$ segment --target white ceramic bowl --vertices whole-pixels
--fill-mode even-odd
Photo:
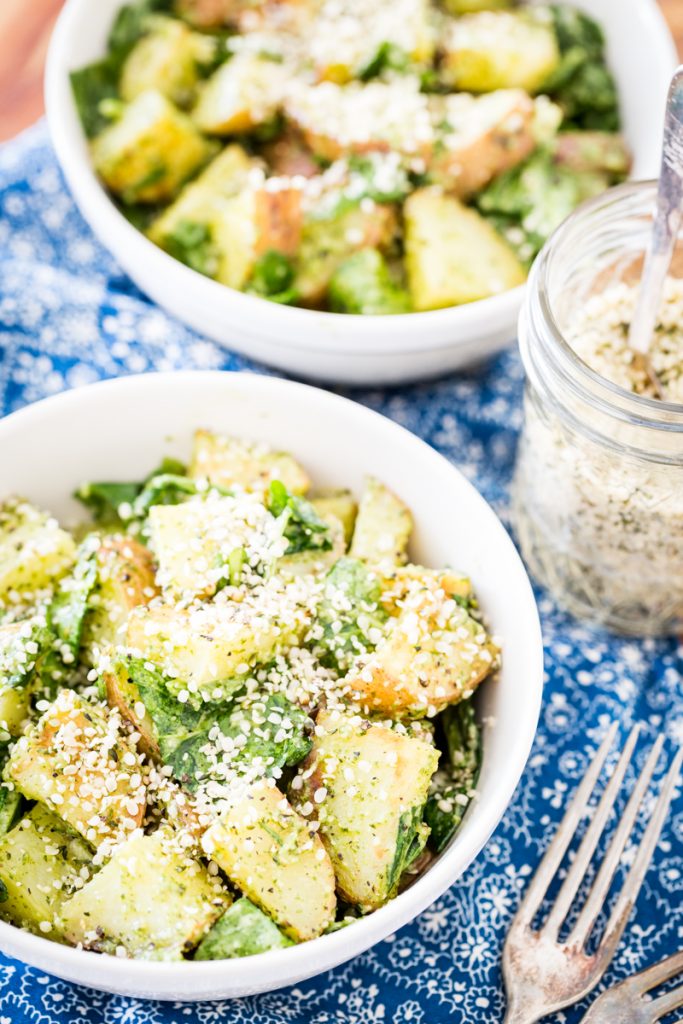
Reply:
[[[0,950],[63,978],[100,989],[137,996],[179,1000],[223,998],[271,990],[312,976],[355,956],[415,917],[457,880],[484,845],[506,809],[525,766],[537,724],[542,690],[542,641],[534,597],[520,558],[495,514],[467,480],[439,454],[398,425],[350,401],[304,385],[254,375],[211,372],[140,375],[92,385],[41,401],[0,421],[0,478],[3,495],[18,492],[52,511],[64,522],[82,518],[82,510],[69,495],[84,480],[142,478],[164,453],[188,457],[192,432],[199,426],[270,442],[296,453],[317,483],[361,489],[364,475],[375,472],[410,505],[417,523],[412,556],[431,566],[451,565],[470,574],[493,632],[503,640],[503,668],[498,678],[482,685],[480,710],[484,718],[484,759],[477,797],[450,846],[414,885],[383,908],[346,929],[299,946],[233,961],[170,964],[138,962],[67,948],[0,922]]]
[[[86,144],[69,85],[69,72],[101,56],[112,19],[123,0],[67,0],[53,35],[48,58],[45,89],[48,120],[57,155],[80,210],[97,235],[141,289],[191,327],[231,349],[291,373],[313,379],[358,384],[392,383],[415,380],[460,368],[497,352],[514,338],[524,288],[472,304],[438,311],[382,317],[342,315],[282,306],[232,290],[192,271],[157,248],[127,222],[109,199],[92,170]],[[609,43],[609,57],[620,88],[626,134],[635,156],[634,177],[652,177],[657,174],[663,109],[670,76],[677,61],[673,42],[655,0],[575,0],[604,25]]]

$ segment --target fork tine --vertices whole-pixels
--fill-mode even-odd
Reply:
[[[663,994],[650,1002],[647,1006],[648,1011],[652,1012],[654,1021],[658,1020],[677,1009],[683,1006],[683,985],[677,986],[677,988]]]
[[[654,744],[632,793],[618,827],[611,841],[591,890],[567,941],[568,945],[585,946],[609,891],[611,883],[630,835],[662,750],[663,739],[661,735]]]
[[[683,1004],[683,985],[655,1000],[645,1001],[643,998],[649,990],[663,983],[683,971],[683,950],[682,950],[606,989],[596,1000],[582,1019],[581,1024],[612,1024],[628,1010],[638,1013],[637,1020],[643,1024],[647,1014],[647,1021],[652,1023]]]
[[[570,867],[547,920],[545,928],[556,938],[574,900],[582,880],[592,859],[622,785],[638,736],[639,730],[637,726],[630,733],[623,751],[606,787],[575,857]],[[622,848],[628,835],[628,831],[623,840]]]
[[[664,959],[633,976],[629,981],[632,985],[633,991],[642,994],[663,983],[683,971],[683,950]]]
[[[683,749],[679,749],[663,782],[657,802],[639,846],[637,853],[612,912],[598,950],[599,959],[609,962],[620,939],[635,903],[664,824],[678,779],[683,758]]]
[[[618,723],[614,722],[609,728],[591,764],[568,807],[564,817],[555,834],[529,885],[513,921],[515,925],[530,925],[562,861],[571,841],[601,772],[608,753],[613,744],[618,728]]]

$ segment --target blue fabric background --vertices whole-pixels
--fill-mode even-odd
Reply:
[[[613,718],[622,721],[624,732],[633,721],[642,721],[647,741],[664,731],[669,749],[683,742],[682,648],[673,641],[633,642],[591,632],[559,612],[545,595],[539,594],[548,664],[545,697],[539,731],[527,770],[501,826],[463,879],[415,922],[345,966],[292,989],[237,1001],[192,1005],[140,1002],[79,989],[0,956],[0,1024],[214,1024],[220,1022],[259,1024],[491,1024],[502,1020],[504,1004],[499,966],[503,939],[520,893],[553,832],[566,798],[587,764],[588,752]],[[94,239],[65,188],[42,124],[0,150],[0,415],[61,390],[103,378],[154,369],[206,368],[255,369],[247,362],[202,339],[165,315],[141,295]],[[509,351],[484,370],[414,387],[354,392],[352,397],[393,418],[425,439],[471,478],[504,520],[521,410],[522,372],[517,354]],[[612,981],[683,946],[683,803],[679,793],[636,908],[607,981]],[[580,1011],[557,1015],[555,1021],[579,1021]]]

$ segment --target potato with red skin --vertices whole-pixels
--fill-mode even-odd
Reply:
[[[284,187],[276,190],[266,187],[255,192],[255,209],[254,213],[256,237],[255,251],[257,256],[269,251],[279,252],[289,256],[296,255],[300,242],[303,222],[301,189]]]
[[[475,97],[464,94],[431,98],[431,107],[440,140],[428,164],[432,179],[460,198],[468,198],[488,185],[494,178],[524,161],[533,151],[537,144],[534,135],[534,101],[522,90],[503,90],[481,97]]]
[[[292,130],[286,130],[283,134],[263,147],[263,154],[269,167],[274,175],[279,176],[312,178],[319,174],[320,166],[310,149],[299,134]]]
[[[577,173],[607,173],[619,178],[627,176],[631,167],[632,160],[624,139],[620,134],[596,131],[584,132],[562,132],[557,136],[554,148],[554,158],[556,163]]]
[[[137,541],[128,536],[109,536],[102,539],[95,553],[97,568],[97,581],[89,602],[89,609],[84,622],[83,642],[92,661],[96,661],[102,651],[123,639],[128,618],[133,609],[146,604],[160,592],[155,581],[155,564],[150,551]]]
[[[392,619],[387,633],[374,652],[361,658],[345,679],[352,699],[357,700],[366,713],[413,717],[432,715],[470,696],[482,680],[498,666],[499,651],[481,624],[453,599],[447,597],[442,590],[425,588],[418,583],[413,591],[408,595],[398,616]]]

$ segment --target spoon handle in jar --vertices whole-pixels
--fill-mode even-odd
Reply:
[[[635,351],[643,354],[647,353],[654,333],[664,285],[671,264],[683,214],[683,64],[674,73],[668,96],[664,130],[663,149],[656,210],[650,244],[646,253],[642,279],[635,314],[630,328],[629,345]]]

